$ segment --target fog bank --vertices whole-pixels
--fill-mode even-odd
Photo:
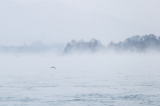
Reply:
[[[19,46],[11,45],[0,45],[0,53],[49,53],[49,52],[61,54],[65,54],[80,53],[96,53],[100,52],[107,53],[111,51],[116,52],[123,52],[121,53],[130,52],[144,53],[147,52],[159,52],[160,50],[160,37],[152,34],[148,35],[143,35],[145,36],[136,35],[129,38],[127,38],[123,41],[121,41],[117,43],[113,42],[114,40],[110,43],[107,45],[102,44],[100,40],[94,39],[92,39],[88,41],[81,40],[77,41],[78,40],[73,40],[67,43],[68,44],[56,43],[49,43],[51,44],[44,43],[40,41],[34,42],[30,44],[18,45]]]

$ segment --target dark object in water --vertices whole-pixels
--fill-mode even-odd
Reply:
[[[52,70],[52,68],[56,69],[53,65],[51,68]]]

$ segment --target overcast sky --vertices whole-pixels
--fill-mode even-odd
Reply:
[[[160,1],[158,0],[98,0],[0,0],[0,30],[1,28],[0,35],[0,44],[19,44],[28,43],[36,41],[40,41],[49,43],[50,42],[61,42],[65,43],[73,39],[77,40],[81,39],[88,40],[95,38],[100,40],[104,43],[108,43],[111,41],[118,41],[137,34],[142,35],[151,33],[160,36]]]

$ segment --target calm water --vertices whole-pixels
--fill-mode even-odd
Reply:
[[[82,57],[80,58],[76,56],[74,57],[66,57],[36,56],[2,56],[3,62],[1,60],[2,68],[0,78],[0,105],[3,106],[7,105],[21,106],[25,105],[32,106],[129,106],[160,106],[160,76],[158,68],[158,63],[154,65],[150,65],[147,63],[154,62],[155,58],[151,58],[144,60],[147,57],[141,57],[140,61],[135,62],[135,58],[130,56],[126,59],[119,57],[113,57],[118,58],[117,62],[113,61],[107,62],[110,57],[98,57],[90,58]],[[50,68],[52,63],[56,65],[56,70]],[[129,61],[124,63],[120,60]],[[53,62],[55,58],[58,63]],[[142,65],[136,65],[140,63],[145,63]],[[60,68],[61,64],[64,66]],[[128,67],[124,68],[127,64]],[[79,59],[78,63],[76,61]],[[48,65],[46,64],[48,61]]]

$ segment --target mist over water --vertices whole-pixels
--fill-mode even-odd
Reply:
[[[160,22],[160,0],[136,0],[132,1],[124,0],[0,0],[0,106],[83,106],[160,106],[160,71],[159,73],[160,65],[160,32],[159,28]]]
[[[41,53],[19,54],[0,54],[1,61],[0,62],[1,66],[0,77],[0,105],[45,105],[68,106],[72,105],[81,106],[95,105],[104,106],[108,105],[115,106],[129,106],[127,105],[136,106],[152,106],[159,105],[160,101],[160,95],[159,91],[160,87],[160,74],[159,70],[160,56],[157,52],[153,53],[120,53],[122,54],[114,53],[108,53],[82,54],[58,55],[50,53]],[[56,69],[51,69],[52,65],[56,67]]]

